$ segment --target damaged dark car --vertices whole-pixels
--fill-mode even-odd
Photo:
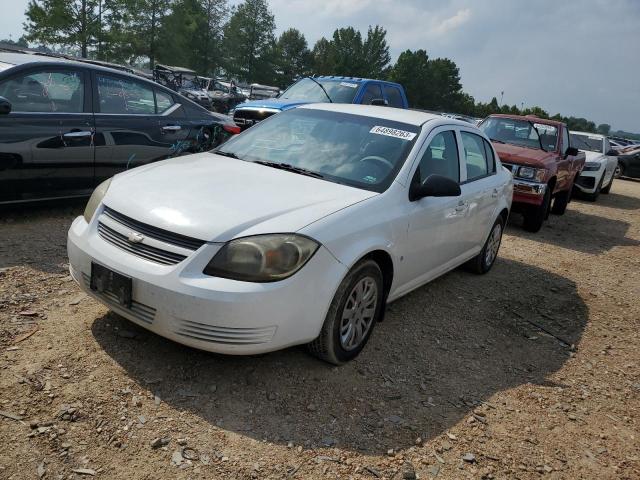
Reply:
[[[0,51],[0,203],[18,203],[56,198],[69,198],[89,195],[97,184],[119,172],[160,160],[185,154],[211,150],[240,130],[229,117],[210,112],[186,98],[156,83],[124,72],[79,61],[27,53]]]

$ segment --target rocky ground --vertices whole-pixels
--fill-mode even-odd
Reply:
[[[502,478],[517,479],[640,478],[640,182],[617,180],[610,195],[602,195],[596,204],[575,200],[564,217],[552,217],[539,234],[524,233],[517,215],[511,219],[496,266],[486,277],[456,270],[394,303],[360,358],[344,367],[331,367],[308,356],[302,347],[248,359],[215,355],[183,347],[138,328],[81,293],[67,274],[65,236],[72,219],[82,211],[82,204],[0,212],[0,478],[205,478],[210,479],[407,478]]]

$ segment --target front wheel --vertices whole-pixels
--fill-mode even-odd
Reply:
[[[601,193],[604,194],[609,194],[614,180],[614,176],[612,176],[611,179],[607,185],[601,189]]]
[[[309,352],[323,360],[336,365],[340,365],[355,358],[362,350],[366,344],[376,323],[380,318],[384,304],[383,276],[378,264],[372,260],[364,260],[353,267],[340,285],[333,299],[321,330],[320,335],[308,345]]]
[[[589,201],[594,202],[596,201],[601,191],[604,178],[604,174],[603,174],[594,192],[586,195],[586,199]]]
[[[494,264],[497,257],[501,242],[504,226],[504,219],[500,216],[495,222],[487,239],[482,249],[477,256],[473,258],[467,263],[467,267],[473,272],[479,274],[483,274],[488,272]]]
[[[556,215],[563,215],[566,211],[568,205],[571,200],[573,189],[573,184],[572,187],[566,191],[560,192],[556,195],[553,202],[553,206],[550,212]]]
[[[530,232],[538,232],[541,228],[548,215],[551,198],[551,193],[550,188],[547,188],[543,200],[542,204],[534,208],[532,208],[524,214],[524,221],[523,228]]]

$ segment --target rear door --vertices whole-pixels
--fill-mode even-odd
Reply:
[[[458,131],[463,160],[462,162],[465,173],[464,181],[461,183],[462,199],[466,213],[467,221],[464,225],[462,234],[464,246],[463,251],[467,254],[481,249],[492,226],[498,204],[499,190],[497,181],[495,156],[492,146],[483,137],[472,131],[461,127]]]
[[[90,99],[90,79],[85,69],[61,64],[37,66],[20,70],[0,82],[0,95],[12,102],[11,114],[0,116],[0,201],[25,200],[55,197],[70,197],[89,193],[93,186],[94,145],[93,141],[94,123]]]
[[[108,178],[122,171],[180,154],[189,145],[185,142],[189,134],[189,127],[186,121],[183,108],[176,101],[179,97],[148,82],[110,72],[94,71],[94,98],[96,141],[96,174],[97,181]]]

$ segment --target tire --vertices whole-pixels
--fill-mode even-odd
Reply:
[[[568,205],[571,200],[573,189],[573,184],[570,189],[559,193],[555,196],[551,210],[551,213],[558,215],[563,215],[566,211]]]
[[[504,229],[504,219],[500,215],[496,220],[482,249],[477,256],[471,259],[466,265],[467,268],[474,273],[479,274],[485,274],[491,269],[497,257]]]
[[[341,283],[332,301],[319,336],[307,346],[310,353],[324,361],[337,365],[343,364],[353,359],[362,351],[382,313],[386,296],[384,292],[383,279],[381,269],[375,261],[365,259],[354,266]],[[374,309],[370,315],[364,315],[368,309]],[[368,297],[368,292],[373,292],[374,298]],[[353,312],[348,319],[348,311]]]
[[[601,191],[604,178],[604,174],[603,174],[594,192],[589,194],[586,194],[586,199],[591,202],[595,202],[597,199]]]
[[[614,178],[619,178],[625,175],[624,171],[625,171],[624,165],[618,162],[617,166],[614,172]]]
[[[536,208],[532,208],[524,214],[524,219],[523,228],[527,231],[535,233],[541,229],[542,225],[548,216],[549,207],[551,202],[551,193],[549,187],[545,193],[542,204]]]
[[[610,181],[607,186],[606,186],[601,189],[601,193],[604,194],[609,194],[614,180],[614,176],[613,175]]]

